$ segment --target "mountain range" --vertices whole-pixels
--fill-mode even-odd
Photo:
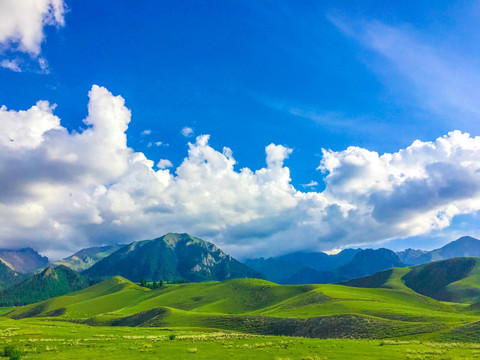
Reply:
[[[1,254],[10,261],[0,258],[0,304],[25,304],[64,294],[85,287],[89,284],[116,276],[121,276],[134,282],[139,282],[142,278],[146,281],[187,281],[191,282],[212,281],[222,281],[235,278],[261,278],[282,284],[315,284],[343,282],[350,285],[357,282],[348,280],[359,278],[359,283],[383,284],[380,280],[387,278],[388,269],[403,268],[408,270],[410,274],[400,281],[423,295],[422,290],[416,287],[419,280],[412,275],[417,273],[425,274],[427,270],[430,277],[440,274],[445,269],[450,272],[456,269],[453,265],[466,263],[445,262],[433,267],[411,266],[445,258],[472,256],[480,256],[480,240],[466,236],[458,239],[438,249],[427,251],[409,249],[396,253],[387,249],[346,249],[334,255],[318,252],[297,252],[273,258],[250,259],[242,263],[228,255],[213,244],[187,234],[170,233],[156,239],[140,241],[125,245],[111,245],[84,249],[62,260],[51,263],[32,249],[2,250]],[[34,264],[40,267],[35,274],[28,276],[16,269],[20,268],[34,270]],[[374,274],[374,281],[367,277]],[[424,295],[432,296],[431,292]]]
[[[447,244],[441,248],[430,251],[408,249],[397,253],[403,262],[408,265],[417,265],[434,261],[447,259],[457,257],[480,257],[480,241],[477,239],[469,236],[465,236]]]
[[[470,236],[464,236],[438,249],[429,251],[410,249],[398,252],[383,248],[375,250],[371,249],[346,249],[333,256],[322,252],[315,252],[307,253],[297,252],[267,259],[263,258],[249,259],[243,261],[255,270],[264,274],[266,279],[281,284],[330,283],[338,282],[368,275],[394,267],[402,267],[427,263],[433,261],[465,256],[480,257],[480,241]]]

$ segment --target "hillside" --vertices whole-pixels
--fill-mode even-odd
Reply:
[[[0,249],[0,259],[2,259],[9,264],[10,264],[15,271],[23,273],[28,273],[33,271],[39,268],[45,267],[48,263],[48,258],[40,255],[38,252],[30,248],[23,248],[18,250],[4,249]]]
[[[446,332],[480,320],[479,316],[462,311],[457,305],[442,303],[412,291],[355,288],[338,285],[280,285],[257,279],[237,279],[221,282],[192,283],[176,285],[166,285],[154,290],[139,286],[121,277],[115,277],[80,291],[39,303],[13,309],[6,316],[15,319],[34,317],[50,317],[92,325],[161,327],[178,328],[222,329],[262,335],[282,335],[324,338],[386,338],[419,335],[441,331]]]
[[[454,258],[401,269],[395,269],[381,272],[368,276],[344,282],[345,285],[357,287],[410,289],[420,294],[428,296],[438,300],[469,303],[475,303],[480,302],[480,258]]]
[[[4,261],[0,259],[0,290],[1,290],[8,287],[13,285],[23,280],[25,276],[25,275],[18,273],[12,269],[12,268],[9,264]]]
[[[92,266],[104,258],[123,247],[125,245],[113,244],[99,247],[92,247],[83,249],[68,257],[61,260],[56,261],[50,264],[52,266],[64,265],[78,272],[84,271]]]
[[[134,242],[114,252],[86,270],[84,274],[95,279],[104,279],[118,275],[138,283],[142,277],[150,281],[169,280],[205,281],[212,280],[224,280],[233,278],[256,277],[261,277],[262,275],[236,260],[222,251],[213,244],[187,234],[176,234],[170,233],[156,239]]]
[[[33,275],[27,278],[23,281],[17,284],[4,289],[0,294],[0,306],[14,306],[29,304],[45,300],[54,297],[62,295],[88,287],[91,283],[87,278],[64,266],[49,267],[39,274]]]

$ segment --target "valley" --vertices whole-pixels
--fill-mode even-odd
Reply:
[[[104,256],[98,256],[93,265],[79,273],[65,265],[49,266],[0,292],[3,307],[0,311],[0,339],[22,353],[25,359],[59,358],[94,358],[107,350],[110,358],[148,358],[154,355],[161,358],[193,358],[230,357],[240,358],[339,359],[350,353],[367,358],[413,358],[473,358],[480,354],[480,347],[477,343],[480,333],[480,257],[457,257],[418,265],[395,267],[338,283],[282,285],[263,279],[264,275],[231,258],[212,244],[186,234],[168,234],[159,238],[123,246]],[[374,270],[366,259],[377,258],[376,267],[386,267],[397,255],[390,251],[354,250],[341,260],[335,274],[360,274]],[[320,255],[301,256],[313,266]],[[16,272],[6,265],[7,280]],[[105,252],[104,247],[86,253]]]

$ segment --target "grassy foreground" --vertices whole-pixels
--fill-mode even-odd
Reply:
[[[27,306],[0,309],[0,347],[12,346],[22,352],[24,359],[139,359],[163,358],[168,359],[211,358],[270,359],[471,359],[480,358],[480,309],[475,305],[438,301],[409,289],[394,276],[387,279],[390,288],[363,288],[338,285],[306,285],[284,286],[257,279],[239,279],[222,282],[195,283],[174,285],[169,284],[153,290],[140,286],[120,277],[115,277],[80,291]]]
[[[46,319],[32,319],[14,320],[0,317],[0,343],[4,346],[13,346],[23,352],[23,359],[180,359],[300,359],[351,359],[355,358],[368,359],[473,359],[480,357],[480,344],[470,343],[445,343],[396,340],[329,340],[271,336],[261,336],[209,330],[145,328],[119,327],[95,327],[61,321],[54,321]]]

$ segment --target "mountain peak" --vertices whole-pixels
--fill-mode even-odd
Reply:
[[[248,267],[227,255],[220,249],[213,244],[185,233],[169,233],[155,239],[136,242],[129,244],[113,253],[85,271],[85,274],[98,279],[103,279],[111,276],[120,275],[132,281],[139,282],[142,277],[148,280],[186,280],[190,281],[223,280],[239,277],[261,277],[261,275]]]
[[[51,277],[52,278],[58,279],[58,275],[57,274],[52,266],[50,266],[41,272],[40,277],[43,278]]]
[[[473,237],[469,236],[463,236],[452,242],[446,245],[449,245],[455,243],[475,242],[479,242],[480,240],[477,239]]]
[[[36,251],[31,248],[27,247],[20,249],[0,249],[0,258],[12,266],[15,271],[23,273],[28,273],[40,268],[44,267],[48,262],[48,258],[41,255]]]
[[[356,254],[355,255],[350,263],[339,269],[340,274],[350,278],[359,277],[375,273],[382,270],[397,267],[404,267],[405,265],[396,253],[391,250],[384,248],[380,248],[378,249],[366,249]]]

